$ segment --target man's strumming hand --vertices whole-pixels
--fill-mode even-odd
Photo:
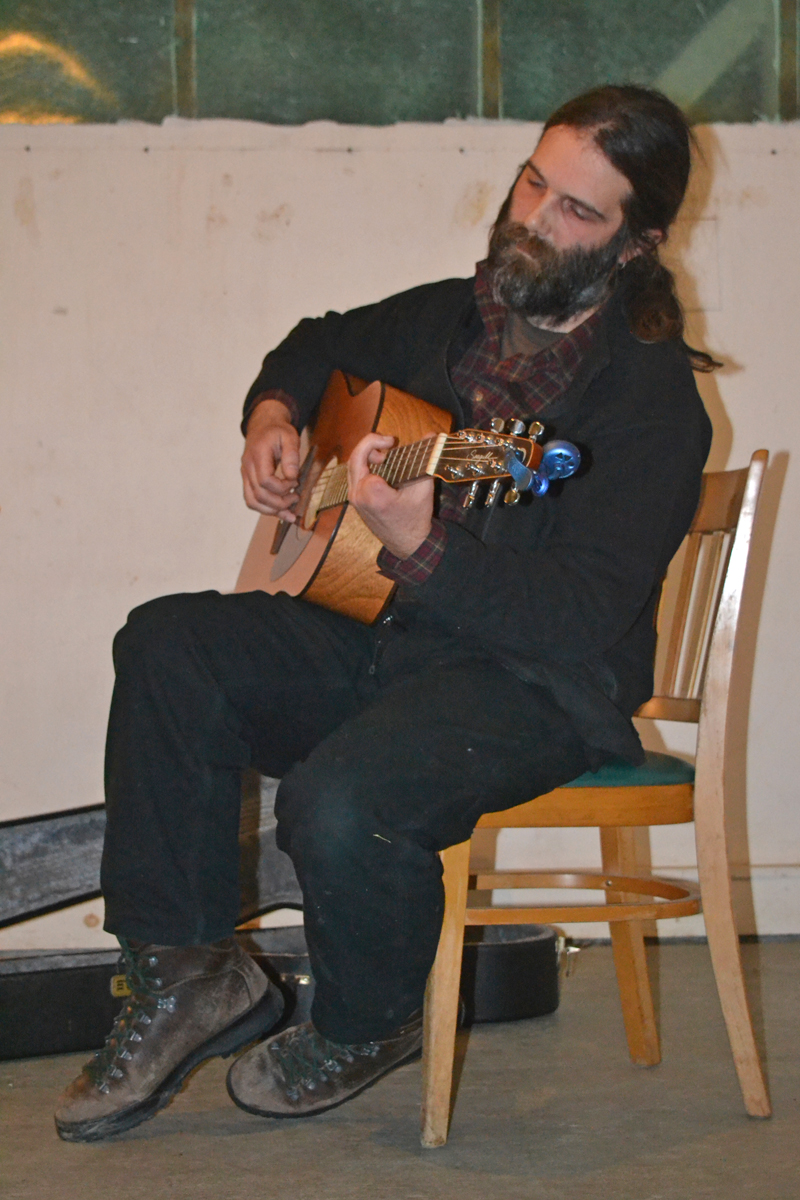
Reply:
[[[369,466],[381,463],[395,443],[395,438],[376,434],[369,434],[359,442],[352,452],[348,462],[348,498],[365,523],[389,551],[403,560],[415,552],[430,533],[433,514],[434,483],[432,478],[424,477],[394,489],[378,476],[369,472]]]
[[[275,515],[292,523],[297,519],[291,509],[297,502],[295,489],[299,468],[299,435],[291,423],[289,410],[279,401],[265,398],[254,408],[248,422],[245,446],[241,462],[244,496],[247,506],[265,515]],[[275,474],[279,464],[282,469],[282,478]]]

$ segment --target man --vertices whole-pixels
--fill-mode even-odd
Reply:
[[[578,443],[585,460],[580,474],[541,498],[463,511],[456,489],[422,479],[395,491],[370,471],[391,441],[371,434],[355,449],[349,464],[349,500],[383,544],[378,566],[398,587],[384,618],[371,627],[285,595],[207,593],[161,598],[135,610],[114,645],[117,679],[110,719],[107,761],[108,828],[103,866],[107,929],[120,936],[132,995],[100,1054],[68,1089],[56,1114],[61,1137],[88,1141],[131,1127],[163,1106],[197,1062],[242,1047],[278,1022],[281,1003],[231,937],[238,912],[237,836],[240,770],[251,765],[282,779],[276,806],[279,845],[291,856],[303,890],[306,934],[317,987],[311,1022],[254,1046],[232,1065],[227,1086],[237,1105],[265,1116],[308,1115],[345,1101],[420,1050],[422,990],[435,954],[443,909],[439,849],[467,838],[480,815],[546,792],[617,755],[636,762],[642,753],[630,716],[652,692],[653,620],[661,579],[693,516],[711,432],[690,372],[714,363],[683,343],[681,310],[657,253],[683,198],[690,166],[690,137],[683,115],[660,94],[629,85],[597,89],[555,112],[502,207],[477,277],[429,284],[363,309],[302,322],[267,359],[246,401],[242,468],[247,504],[293,521],[299,430],[312,416],[333,368],[388,382],[452,412],[458,425],[485,425],[493,418],[540,419],[551,435]]]

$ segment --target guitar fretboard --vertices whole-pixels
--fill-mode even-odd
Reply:
[[[370,466],[371,473],[378,475],[393,487],[433,472],[446,440],[446,435],[440,434],[412,443],[392,448],[382,464]],[[318,506],[319,510],[346,502],[348,489],[346,464],[339,464],[322,472],[315,491],[321,489],[322,495]]]

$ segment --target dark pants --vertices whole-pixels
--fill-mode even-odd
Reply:
[[[582,742],[546,690],[524,683],[492,660],[443,632],[388,618],[371,628],[285,595],[206,593],[164,597],[135,609],[113,646],[117,678],[110,716],[106,771],[108,824],[102,872],[108,931],[152,942],[174,945],[200,944],[231,936],[239,911],[238,838],[241,769],[252,766],[282,780],[277,797],[278,845],[291,856],[303,891],[306,933],[316,987],[313,1021],[332,1041],[351,1042],[383,1037],[419,1007],[439,936],[444,901],[438,850],[468,838],[480,814],[527,800],[579,775],[589,767]]]

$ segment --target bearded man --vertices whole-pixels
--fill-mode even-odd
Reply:
[[[468,838],[480,814],[530,800],[617,756],[636,763],[643,754],[630,717],[651,694],[655,611],[661,580],[694,515],[711,431],[691,374],[714,363],[684,343],[681,309],[657,253],[682,201],[690,169],[690,135],[683,115],[664,96],[638,86],[600,88],[559,108],[512,186],[475,277],[425,285],[362,309],[302,322],[267,358],[245,404],[244,493],[250,508],[294,520],[300,428],[311,420],[332,370],[386,382],[453,413],[457,426],[487,426],[493,418],[536,420],[583,451],[580,475],[531,502],[463,510],[456,488],[421,479],[396,491],[371,471],[392,440],[372,433],[356,447],[349,464],[349,501],[382,542],[378,566],[397,586],[384,617],[369,626],[284,594],[182,595],[155,600],[135,610],[115,643],[116,674],[107,753],[108,830],[103,864],[106,928],[120,937],[132,995],[102,1051],[61,1098],[56,1127],[66,1140],[94,1140],[132,1126],[161,1109],[197,1062],[247,1045],[279,1021],[281,1001],[232,938],[239,907],[237,839],[241,768],[283,778],[277,795],[278,845],[291,856],[303,891],[306,937],[317,987],[311,1021],[253,1046],[233,1063],[227,1086],[237,1105],[265,1116],[308,1115],[341,1103],[420,1051],[422,994],[437,946],[444,903],[438,850]]]

